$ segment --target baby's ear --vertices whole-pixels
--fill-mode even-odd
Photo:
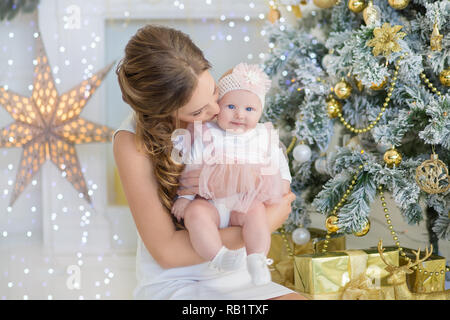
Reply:
[[[230,69],[224,73],[220,78],[219,81],[226,76],[232,73],[233,69]]]

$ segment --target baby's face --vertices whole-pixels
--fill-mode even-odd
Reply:
[[[261,102],[257,95],[247,90],[234,90],[225,94],[219,101],[220,112],[217,117],[217,123],[223,130],[230,130],[234,132],[241,133],[251,129],[255,128],[262,114],[262,107]]]

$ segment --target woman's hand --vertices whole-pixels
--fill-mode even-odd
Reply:
[[[291,203],[296,199],[296,195],[289,190],[289,193],[283,196],[280,202],[276,204],[266,206],[266,212],[269,226],[272,233],[282,226],[288,217],[292,210]]]

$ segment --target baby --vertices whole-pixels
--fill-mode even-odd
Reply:
[[[219,81],[219,102],[220,111],[217,117],[217,123],[209,122],[202,123],[200,131],[197,127],[189,154],[192,165],[187,165],[185,171],[200,163],[199,191],[201,195],[211,200],[207,200],[191,195],[178,197],[172,208],[172,212],[179,221],[183,218],[193,246],[199,255],[210,262],[209,266],[221,271],[230,271],[240,268],[246,258],[236,250],[230,250],[223,246],[218,229],[230,226],[241,226],[247,254],[247,268],[255,285],[262,285],[272,281],[266,262],[266,256],[270,246],[270,233],[264,204],[277,203],[289,190],[291,178],[287,161],[279,144],[278,135],[270,123],[259,123],[264,105],[265,95],[270,87],[270,79],[258,66],[241,63],[231,70],[225,73]],[[218,197],[211,190],[222,190],[226,197]]]

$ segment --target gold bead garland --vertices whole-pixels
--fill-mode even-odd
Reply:
[[[287,239],[284,227],[282,227],[277,230],[281,233],[281,236],[284,242],[288,252],[288,256],[293,259],[294,253],[292,249],[289,244],[288,239]]]
[[[441,96],[441,92],[436,89],[438,88],[434,87],[434,86],[427,77],[424,72],[421,72],[420,77],[432,92],[438,94],[436,95]]]
[[[398,247],[401,256],[405,257],[406,260],[410,260],[410,258],[406,257],[406,253],[405,253],[403,248],[400,245],[399,239],[396,232],[393,227],[385,199],[383,189],[384,188],[380,185],[378,188],[381,202],[382,202],[382,206],[384,211],[387,224],[390,231],[393,239],[395,241],[395,245]],[[446,269],[434,272],[435,273],[431,272],[429,273],[432,277],[433,275],[438,276],[439,274],[443,274],[446,272],[450,271],[450,267],[446,267]],[[413,270],[417,270],[420,272],[424,272],[424,274],[428,274],[428,272],[415,266]]]
[[[411,260],[406,255],[403,249],[400,245],[399,239],[397,234],[393,227],[387,204],[384,195],[383,188],[381,185],[377,188],[379,189],[380,198],[387,223],[393,239],[400,252],[401,257],[402,255],[407,260]],[[363,165],[360,165],[357,172],[353,177],[351,184],[346,191],[344,195],[339,202],[334,208],[331,215],[335,215],[340,208],[344,204],[346,199],[351,192],[354,187],[356,183],[359,172],[363,167]],[[284,227],[282,227],[277,230],[281,233],[282,238],[284,242],[290,258],[293,258],[294,254],[292,249],[289,244]],[[331,237],[331,232],[327,231],[325,238],[323,249],[320,251],[324,254],[327,251],[329,240]],[[429,272],[430,276],[438,276],[450,271],[449,266],[444,269],[439,271],[433,272]],[[428,272],[415,266],[413,269],[422,272],[427,276]]]
[[[367,127],[358,129],[350,125],[344,118],[341,111],[337,114],[339,119],[346,128],[352,132],[357,133],[364,133],[370,131],[381,119],[381,118],[387,107],[391,98],[392,93],[396,84],[399,67],[398,63],[397,65],[396,63],[395,68],[394,75],[391,81],[391,85],[389,89],[381,110],[375,120],[370,123]],[[399,61],[403,59],[404,57],[408,55],[408,53],[404,53],[406,54],[399,56]]]
[[[336,216],[337,212],[344,204],[347,198],[350,194],[356,184],[357,180],[360,170],[362,170],[364,166],[365,165],[359,165],[358,170],[353,177],[353,180],[352,180],[350,185],[345,192],[343,196],[336,206],[334,207],[332,212],[331,214],[332,216]],[[330,236],[332,232],[331,232],[327,230],[326,241],[325,239],[324,245],[321,253],[325,253],[328,247],[329,240],[331,236]]]

